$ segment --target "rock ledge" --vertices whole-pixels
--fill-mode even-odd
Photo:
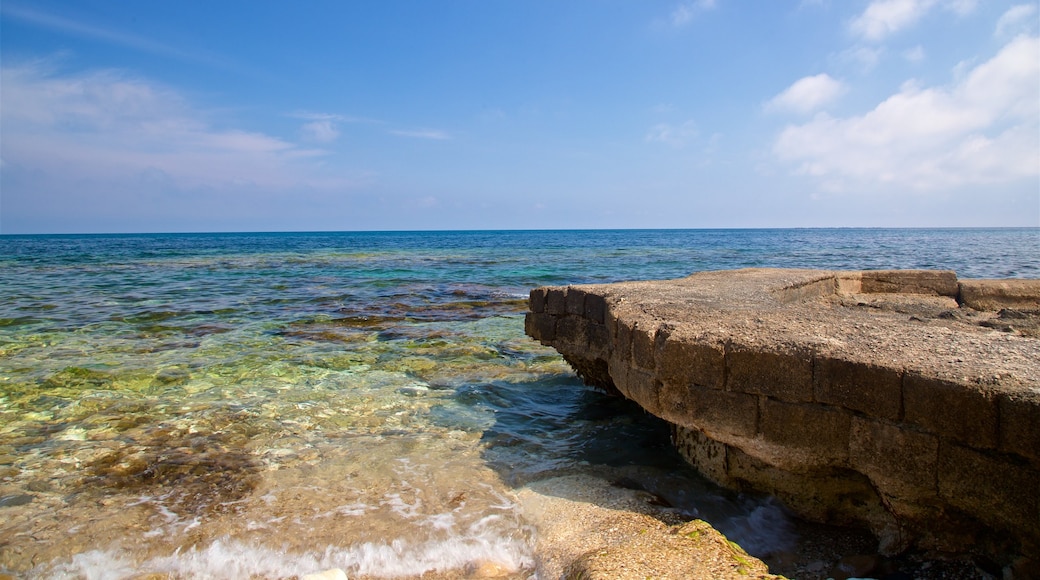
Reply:
[[[828,523],[867,525],[879,538],[883,553],[896,553],[912,547],[957,552],[982,552],[1005,561],[1014,555],[1040,552],[1040,280],[960,280],[950,271],[844,271],[747,269],[700,273],[677,280],[540,288],[531,291],[526,330],[529,335],[557,349],[587,383],[621,394],[674,425],[674,440],[681,453],[707,477],[727,487],[771,492],[804,517]]]

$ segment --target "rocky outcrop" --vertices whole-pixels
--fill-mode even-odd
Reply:
[[[1003,556],[1040,553],[1040,337],[1040,280],[958,280],[952,271],[836,271],[751,269],[700,273],[679,280],[539,288],[531,291],[526,333],[558,350],[587,383],[624,395],[673,425],[678,450],[706,476],[724,486],[770,492],[806,518],[832,523],[865,524],[879,537],[882,552],[893,553],[912,547]]]

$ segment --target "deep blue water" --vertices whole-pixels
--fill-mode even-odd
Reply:
[[[531,565],[527,531],[508,498],[510,487],[555,474],[627,465],[677,472],[657,438],[659,426],[631,417],[631,410],[582,386],[557,355],[522,335],[526,293],[536,286],[673,278],[704,270],[752,267],[851,269],[933,268],[955,270],[960,278],[1040,277],[1040,229],[878,229],[313,233],[0,236],[0,510],[0,536],[21,539],[0,547],[0,572],[87,575],[97,566],[135,573],[169,567],[189,575],[258,549],[279,558],[260,557],[251,574],[286,577],[315,567],[341,567],[353,573],[419,574],[449,561],[492,559],[521,570]],[[704,511],[711,502],[706,491],[689,509]],[[374,549],[382,568],[372,570]]]

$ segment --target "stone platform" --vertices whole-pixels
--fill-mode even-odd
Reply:
[[[726,487],[771,492],[804,517],[830,523],[867,525],[879,539],[882,553],[893,554],[911,548],[984,553],[1000,559],[1040,553],[1040,280],[960,280],[950,271],[841,271],[749,269],[700,273],[678,280],[539,288],[532,291],[525,329],[529,335],[557,349],[587,383],[625,396],[673,425],[675,442],[682,454],[707,477]]]

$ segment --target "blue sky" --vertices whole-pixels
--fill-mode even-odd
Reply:
[[[324,230],[905,226],[1040,226],[1040,2],[992,0],[680,0],[277,2],[178,2],[5,0],[0,5],[0,233]]]

